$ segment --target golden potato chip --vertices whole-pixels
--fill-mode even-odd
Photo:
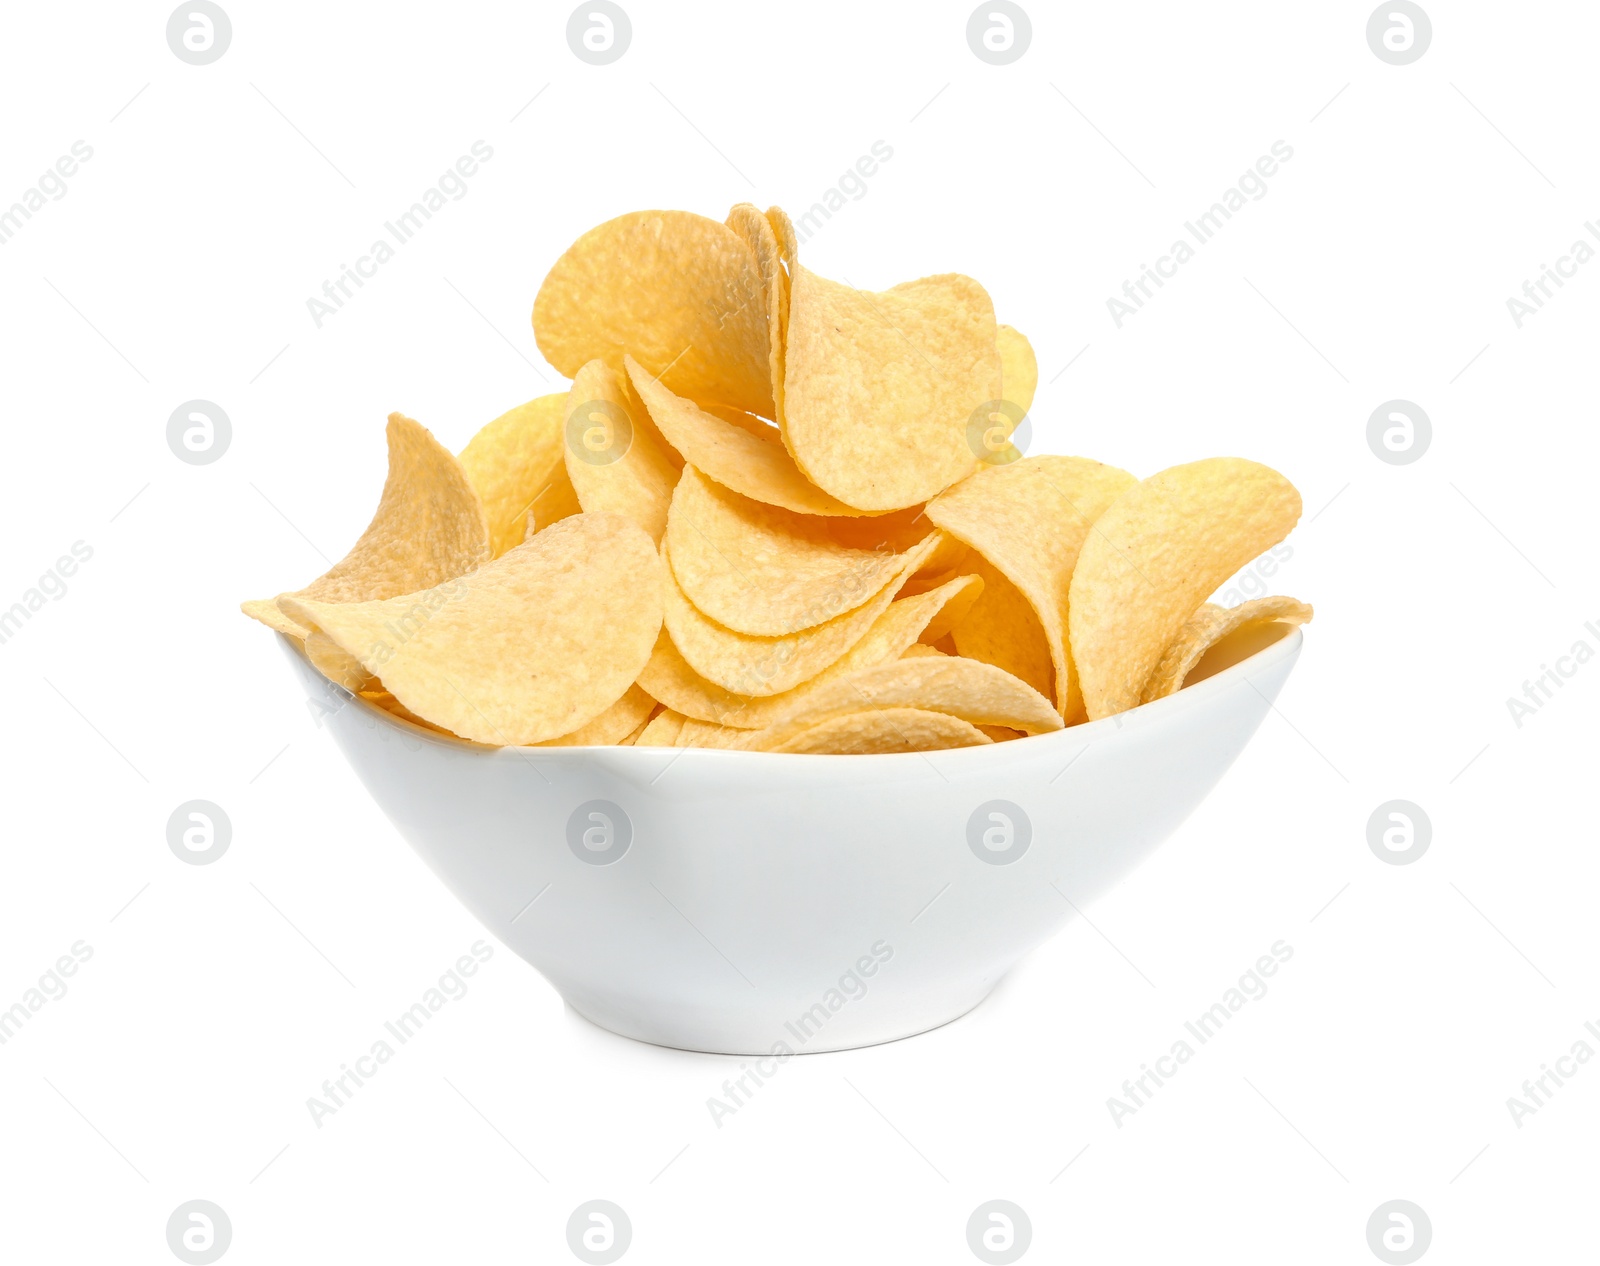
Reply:
[[[650,724],[650,720],[654,720],[655,710],[654,706],[650,715],[618,743],[618,746],[634,746]]]
[[[1034,456],[1003,465],[986,465],[927,504],[928,519],[981,554],[1029,602],[1043,632],[1051,663],[1052,695],[1063,718],[1070,723],[1083,719],[1084,712],[1067,640],[1069,583],[1081,549],[1093,525],[1113,502],[1138,481],[1121,469],[1078,457]],[[1007,622],[1020,623],[1009,609],[1009,594],[985,575],[987,589],[965,638],[974,649],[962,653],[1018,671],[991,655],[1009,653],[994,647]],[[1036,640],[1028,628],[1014,653],[1027,670],[1018,674],[1037,686],[1035,660]]]
[[[380,680],[373,679],[371,686],[357,693],[364,700],[405,721],[434,732],[458,739],[461,737],[432,723],[412,712],[396,699],[394,695],[384,688]]]
[[[1001,368],[992,303],[977,281],[955,274],[929,277],[874,294],[829,281],[796,264],[792,273],[783,424],[784,441],[807,478],[841,501],[864,510],[895,510],[927,500],[972,471],[976,458],[967,441],[967,422],[977,407],[1000,396]]]
[[[775,428],[759,423],[729,421],[705,411],[653,381],[628,357],[631,381],[657,427],[685,461],[719,484],[747,498],[802,514],[856,516],[864,513],[843,504],[809,482],[794,463]]]
[[[1309,622],[1314,614],[1310,606],[1288,597],[1274,596],[1251,600],[1229,609],[1210,603],[1202,605],[1183,625],[1167,648],[1143,689],[1140,702],[1149,702],[1178,692],[1209,650],[1230,635],[1255,625],[1279,622],[1291,626]]]
[[[678,475],[673,463],[644,421],[647,413],[625,374],[595,359],[581,367],[569,391],[565,429],[565,467],[583,511],[607,511],[628,516],[659,543],[666,528],[667,510]]]
[[[409,710],[468,739],[498,745],[531,744],[570,733],[610,708],[636,680],[650,655],[661,625],[661,565],[647,535],[630,520],[611,513],[584,513],[565,519],[469,575],[430,590],[381,601],[342,603],[285,598],[285,612],[309,628],[321,630],[368,668]]]
[[[389,414],[387,429],[389,470],[378,508],[365,531],[343,559],[303,589],[278,596],[322,602],[362,602],[419,592],[472,570],[490,558],[488,527],[481,503],[459,461],[420,424],[398,413]],[[264,600],[243,603],[243,612],[280,631],[304,638],[307,629],[280,607],[273,619]]]
[[[868,602],[894,576],[906,573],[908,554],[843,548],[827,530],[827,521],[751,500],[705,479],[693,465],[686,466],[671,501],[666,539],[675,578],[686,596],[702,614],[736,632],[759,636],[781,636],[818,625]],[[931,525],[924,522],[925,538],[937,535]]]
[[[767,210],[766,215],[774,230],[779,246],[781,260],[789,272],[792,285],[793,270],[798,261],[798,243],[795,228],[788,214],[781,208],[774,206]]]
[[[307,659],[329,680],[353,693],[360,693],[370,688],[375,679],[360,661],[345,651],[324,633],[312,629],[305,638],[303,646]]]
[[[924,657],[946,657],[946,653],[935,646],[919,642],[909,647],[903,652],[901,659],[906,659]]]
[[[912,752],[991,744],[992,740],[975,726],[948,714],[908,708],[890,708],[836,716],[791,737],[785,742],[768,750],[790,754],[876,754]]]
[[[677,581],[670,549],[663,551],[667,581],[664,587],[666,628],[676,648],[699,675],[731,692],[762,697],[781,693],[814,676],[844,655],[893,601],[901,577],[911,571],[936,542],[933,538],[899,558],[898,570],[865,603],[821,623],[779,636],[754,636],[733,631],[707,618],[687,599]]]
[[[997,326],[997,345],[1002,365],[1000,398],[1012,402],[1026,415],[1031,407],[1036,389],[1038,372],[1036,357],[1029,341],[1015,328],[1003,324]]]
[[[687,719],[682,713],[667,708],[658,714],[648,722],[636,741],[635,746],[656,746],[671,747],[676,745],[676,739]]]
[[[798,733],[832,718],[877,709],[909,708],[949,714],[975,725],[996,725],[1036,734],[1063,728],[1061,719],[1050,700],[1003,670],[972,659],[946,657],[935,652],[928,657],[894,660],[844,676],[810,692],[758,733],[752,750],[776,750]]]
[[[264,599],[260,600],[248,600],[240,604],[241,612],[278,632],[303,640],[307,632],[305,628],[292,620],[279,609],[275,599]]]
[[[1026,735],[1021,731],[1001,726],[979,725],[978,729],[994,742],[1000,742],[1009,741]]]
[[[541,742],[537,746],[612,746],[620,744],[625,737],[642,728],[657,703],[635,684],[630,687],[619,699],[597,716],[568,734]]]
[[[753,729],[765,726],[809,692],[839,677],[901,656],[944,610],[969,608],[983,585],[975,576],[963,576],[932,592],[893,601],[867,632],[841,659],[807,682],[783,693],[761,698],[730,692],[696,674],[664,631],[638,682],[646,691],[672,709],[699,720]]]
[[[487,517],[492,557],[498,557],[527,538],[530,517],[541,527],[578,512],[580,508],[565,468],[564,435],[568,398],[566,392],[542,396],[508,411],[482,427],[460,454],[460,463],[483,505]]]
[[[1214,458],[1169,468],[1124,492],[1096,522],[1083,547],[1069,587],[1069,641],[1090,720],[1111,715],[1137,705],[1152,671],[1186,619],[1228,576],[1284,538],[1299,518],[1302,500],[1292,484],[1268,467],[1240,458]]]
[[[783,410],[784,353],[788,308],[788,278],[782,263],[780,247],[772,224],[753,204],[741,203],[732,208],[726,222],[728,226],[742,237],[755,256],[759,265],[768,327],[770,374],[775,418],[781,419]]]
[[[767,312],[759,262],[739,234],[712,219],[681,211],[641,211],[620,216],[584,233],[555,264],[541,286],[532,311],[536,342],[548,361],[569,378],[597,357],[621,374],[624,354],[630,354],[676,394],[704,403],[715,402],[764,416],[774,413]]]
[[[1017,677],[1047,697],[1054,696],[1054,668],[1049,639],[1032,605],[1003,573],[976,552],[962,565],[965,571],[982,579],[983,589],[968,613],[958,622],[928,640],[936,641],[947,632],[959,655],[992,664]]]
[[[677,747],[719,748],[725,749],[743,746],[742,740],[753,732],[688,718],[685,722],[673,745]]]

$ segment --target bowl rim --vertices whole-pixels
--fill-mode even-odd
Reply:
[[[1133,724],[1141,725],[1176,716],[1181,710],[1202,707],[1256,673],[1296,659],[1304,641],[1303,627],[1292,624],[1287,634],[1243,660],[1175,693],[1114,715],[996,744],[900,753],[848,754],[813,754],[758,752],[727,748],[596,745],[541,746],[537,745],[486,745],[412,723],[323,677],[328,687],[346,697],[344,706],[357,706],[368,717],[408,737],[427,741],[452,751],[469,752],[491,759],[527,759],[535,755],[569,759],[575,754],[604,753],[626,760],[661,752],[694,753],[694,760],[763,758],[770,761],[802,761],[816,767],[816,761],[905,761],[937,754],[944,759],[965,759],[1016,743],[1031,743],[1033,752],[1042,756],[1049,750],[1041,745],[1082,739],[1090,743]],[[286,652],[299,658],[308,672],[322,676],[310,661],[298,639],[277,632]]]

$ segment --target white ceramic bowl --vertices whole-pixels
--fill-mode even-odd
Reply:
[[[483,925],[545,976],[576,1011],[610,1031],[670,1047],[739,1054],[836,1050],[898,1039],[947,1023],[977,1005],[1020,958],[1066,924],[1080,908],[1134,868],[1184,820],[1222,776],[1263,719],[1301,651],[1297,629],[1252,657],[1166,699],[1105,720],[991,746],[902,755],[812,756],[669,748],[487,748],[448,738],[395,718],[328,683],[286,638],[290,658],[358,776],[403,836]]]

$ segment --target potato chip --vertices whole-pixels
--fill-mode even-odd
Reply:
[[[808,481],[793,461],[776,429],[765,424],[725,420],[672,393],[654,381],[628,357],[630,379],[657,427],[685,461],[719,484],[747,498],[802,514],[856,516],[864,513],[838,501]]]
[[[1292,484],[1268,467],[1240,458],[1213,458],[1170,468],[1134,486],[1117,499],[1096,522],[1080,554],[1069,588],[1069,639],[1090,720],[1136,707],[1152,671],[1186,619],[1229,575],[1284,538],[1299,518],[1302,500]]]
[[[783,427],[785,443],[806,477],[839,500],[863,510],[895,510],[927,500],[971,471],[976,460],[966,436],[968,418],[979,406],[999,396],[1002,374],[992,305],[986,292],[973,279],[954,274],[929,277],[874,294],[829,281],[796,264],[792,270]]]
[[[1000,667],[1048,697],[1054,697],[1054,668],[1049,639],[1033,607],[1008,578],[979,554],[974,554],[964,565],[965,570],[983,580],[982,592],[964,618],[947,630],[958,654]]]
[[[647,728],[650,722],[654,717],[654,708],[652,714],[619,742],[617,746],[634,746]]]
[[[789,272],[792,285],[793,271],[798,261],[798,244],[796,232],[792,220],[782,208],[774,206],[767,210],[766,215],[774,230],[779,246],[781,260]]]
[[[1080,457],[1034,456],[1003,465],[985,466],[927,504],[927,518],[977,551],[1013,585],[1031,607],[1045,638],[1057,708],[1069,723],[1083,719],[1084,712],[1067,640],[1069,582],[1089,530],[1112,503],[1138,481],[1125,471]],[[1020,624],[1009,605],[1009,594],[985,574],[987,589],[964,641],[974,649],[962,653],[991,662],[1009,652],[995,646],[1007,637],[1006,624]],[[1030,629],[1022,635],[1022,648],[1015,651],[1025,671],[1000,663],[1037,687],[1036,644]],[[958,630],[957,645],[963,645],[963,634]]]
[[[892,602],[902,576],[910,572],[937,541],[931,539],[899,559],[898,569],[865,603],[821,623],[779,636],[756,636],[735,632],[703,615],[688,599],[677,582],[670,549],[662,553],[666,563],[665,624],[674,645],[699,675],[731,692],[762,697],[781,693],[813,677],[843,656]]]
[[[997,325],[997,346],[1001,361],[1001,390],[999,398],[1012,402],[1026,415],[1031,407],[1037,385],[1038,368],[1034,351],[1025,336],[1010,325]]]
[[[913,752],[990,744],[992,740],[975,726],[948,714],[908,708],[892,708],[837,716],[798,733],[779,746],[766,750],[790,754],[880,754]]]
[[[540,287],[532,313],[536,342],[548,361],[569,378],[597,357],[621,374],[628,353],[676,394],[704,403],[715,402],[764,416],[773,415],[768,318],[759,262],[739,234],[712,219],[682,211],[642,211],[621,216],[586,232],[558,260]]]
[[[643,729],[646,720],[656,705],[655,701],[636,685],[630,687],[616,702],[588,722],[568,734],[541,742],[537,746],[617,746],[629,736]]]
[[[570,733],[610,708],[636,680],[650,655],[661,625],[661,565],[647,535],[632,521],[616,514],[585,513],[565,519],[469,575],[426,591],[380,601],[341,603],[285,598],[286,613],[309,628],[320,629],[361,662],[411,711],[468,739],[498,745],[531,744]]]
[[[835,680],[807,694],[760,732],[751,745],[754,750],[776,750],[799,732],[835,717],[876,709],[908,708],[949,714],[975,725],[996,725],[1038,734],[1062,728],[1062,722],[1051,701],[1005,671],[973,659],[946,657],[935,652],[929,657],[893,660]]]
[[[827,529],[827,521],[748,499],[707,480],[692,465],[686,467],[672,498],[666,538],[674,575],[682,591],[701,613],[733,631],[758,636],[781,636],[819,625],[870,600],[892,577],[906,572],[908,555],[841,547]],[[936,536],[931,524],[924,521],[925,537]]]
[[[943,612],[954,609],[959,615],[971,606],[983,584],[974,576],[963,576],[930,593],[893,601],[867,632],[841,659],[802,685],[780,694],[760,698],[736,694],[702,678],[690,667],[664,631],[638,682],[646,691],[672,709],[696,719],[752,729],[763,727],[801,700],[805,693],[845,675],[901,656]]]
[[[303,589],[279,597],[324,602],[357,602],[384,599],[427,589],[473,570],[490,558],[488,527],[481,503],[459,461],[420,424],[398,413],[389,414],[387,430],[389,468],[380,503],[368,527],[343,559]],[[245,613],[280,631],[304,638],[307,629],[279,606],[277,619],[270,615],[267,602],[258,600],[242,604]]]
[[[676,745],[676,739],[687,719],[682,713],[667,708],[658,714],[646,725],[636,741],[635,746],[657,746],[670,747]]]
[[[676,747],[720,748],[724,749],[741,747],[753,732],[688,718],[684,723],[674,743]]]
[[[564,459],[564,435],[568,398],[566,392],[543,396],[513,408],[482,427],[460,454],[460,463],[483,505],[487,517],[492,557],[498,557],[527,538],[530,516],[541,527],[580,511],[578,501],[567,474]]]
[[[582,510],[616,512],[630,518],[659,543],[665,531],[668,507],[679,472],[643,419],[648,416],[626,375],[597,360],[581,367],[569,391],[565,432],[565,466]]]
[[[360,693],[370,688],[376,679],[359,660],[345,651],[327,635],[319,631],[310,630],[304,640],[303,647],[307,658],[327,679],[353,693]]]
[[[946,657],[946,653],[935,646],[919,642],[909,647],[902,654],[901,659],[905,659],[925,657]]]
[[[1210,603],[1202,605],[1181,627],[1144,686],[1140,702],[1148,702],[1171,695],[1181,689],[1204,656],[1218,643],[1233,634],[1256,625],[1278,622],[1291,626],[1309,622],[1315,614],[1310,606],[1288,597],[1274,596],[1251,600],[1229,609]]]
[[[460,737],[445,729],[432,723],[412,712],[397,700],[394,695],[384,688],[380,680],[374,678],[370,687],[356,693],[364,700],[405,721],[436,733],[459,739]]]
[[[788,277],[782,264],[781,251],[772,223],[752,204],[740,203],[731,208],[726,224],[742,237],[755,256],[759,265],[768,331],[771,384],[775,419],[781,419],[783,411],[784,351],[788,309]]]

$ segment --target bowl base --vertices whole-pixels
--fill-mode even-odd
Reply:
[[[947,1025],[978,1008],[1004,977],[989,977],[961,989],[941,988],[937,995],[913,1000],[897,998],[869,1011],[870,994],[813,1028],[804,1020],[776,1022],[764,1015],[686,1017],[681,1010],[641,1006],[637,999],[622,999],[593,994],[563,996],[567,1006],[585,1021],[616,1035],[655,1046],[706,1054],[764,1057],[835,1052],[873,1046],[912,1037]]]

